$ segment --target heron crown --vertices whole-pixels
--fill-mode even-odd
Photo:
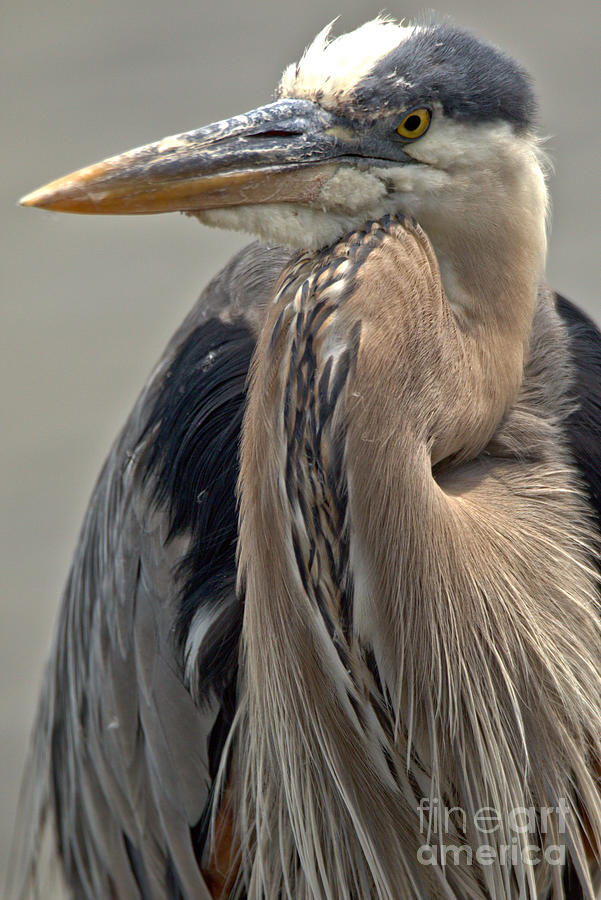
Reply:
[[[332,23],[317,35],[298,63],[289,65],[284,72],[278,89],[280,96],[303,97],[315,100],[325,107],[359,118],[374,118],[423,105],[428,102],[439,105],[447,116],[461,121],[482,122],[505,120],[519,131],[532,129],[536,114],[536,103],[529,76],[513,59],[492,45],[447,22],[406,25],[385,17],[378,17],[349,33],[330,39]]]

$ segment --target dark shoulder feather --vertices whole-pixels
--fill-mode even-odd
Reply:
[[[146,462],[146,476],[152,478],[154,502],[167,509],[169,517],[169,540],[184,533],[191,536],[190,548],[180,563],[183,585],[181,590],[177,632],[179,646],[183,650],[193,618],[200,609],[206,608],[207,613],[221,604],[235,591],[235,554],[237,533],[236,498],[239,441],[245,398],[247,375],[255,342],[252,332],[243,319],[229,324],[214,317],[193,330],[179,348],[171,364],[146,426],[146,433],[152,432],[152,449]],[[196,667],[203,684],[200,697],[211,687],[220,691],[231,677],[235,662],[241,615],[238,604],[228,603],[228,617],[219,616],[204,642],[211,650]]]
[[[557,308],[568,331],[570,352],[574,370],[574,381],[573,392],[575,407],[567,421],[567,432],[572,453],[585,484],[601,529],[601,332],[588,316],[566,298],[557,294]]]

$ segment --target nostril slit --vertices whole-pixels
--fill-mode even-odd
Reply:
[[[267,138],[288,137],[299,136],[303,133],[298,131],[276,130],[271,130],[267,131],[261,132],[247,135],[248,138],[260,139]]]

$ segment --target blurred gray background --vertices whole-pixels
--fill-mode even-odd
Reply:
[[[341,14],[338,31],[348,30],[380,11],[378,0],[219,2],[176,0],[101,0],[94,2],[21,0],[2,10],[1,72],[3,177],[1,187],[2,320],[0,353],[2,405],[0,487],[2,504],[0,754],[0,880],[6,864],[19,779],[36,696],[61,590],[87,499],[108,448],[157,356],[207,280],[246,239],[210,230],[180,215],[123,218],[63,216],[15,207],[17,197],[64,173],[119,151],[246,110],[269,100],[282,69],[326,22]],[[549,280],[601,322],[599,283],[599,6],[597,0],[540,2],[449,0],[436,8],[517,56],[535,76],[541,102],[541,124],[555,168],[551,178],[553,221],[548,270]],[[389,9],[393,16],[411,18],[425,9],[414,2]]]

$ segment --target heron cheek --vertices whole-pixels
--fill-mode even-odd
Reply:
[[[341,165],[330,178],[324,181],[318,194],[317,201],[324,209],[341,210],[353,212],[360,210],[375,210],[386,197],[387,192],[384,182],[375,174],[369,171],[359,169],[349,165]]]

